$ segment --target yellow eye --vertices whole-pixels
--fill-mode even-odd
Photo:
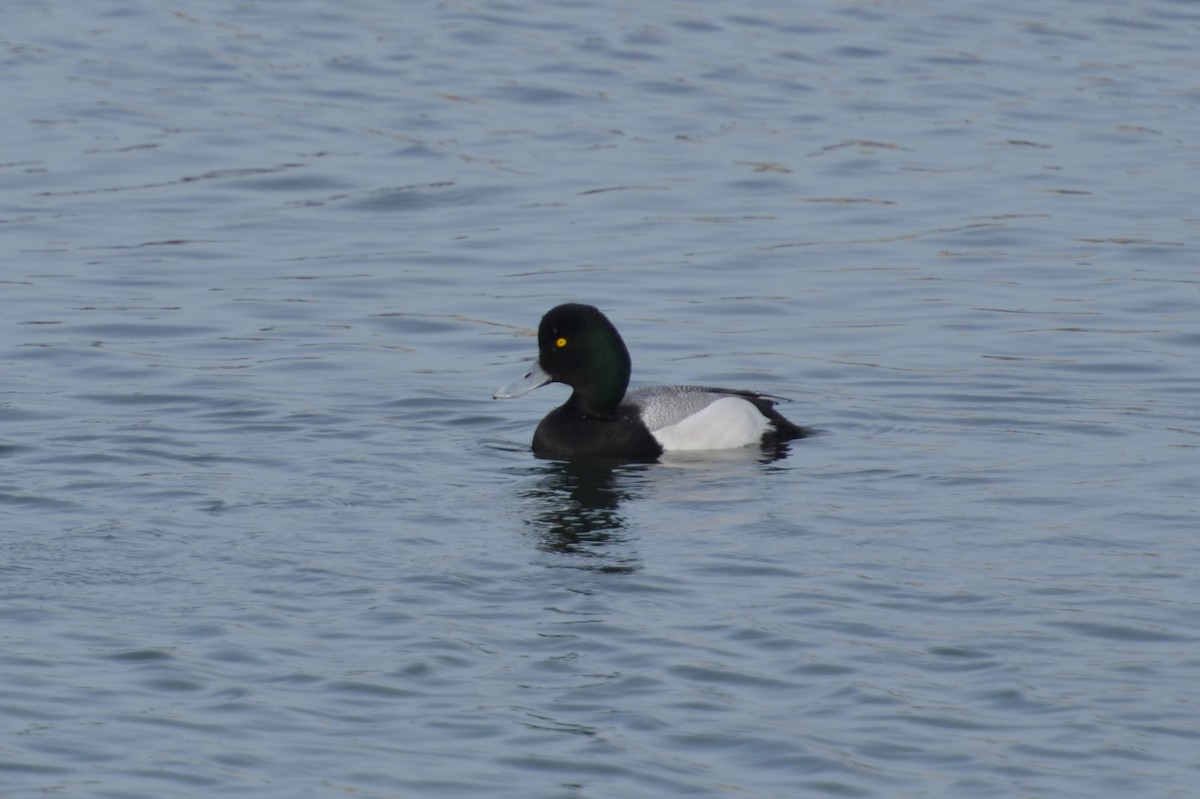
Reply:
[[[558,348],[564,348],[567,344],[567,339],[563,337],[560,337],[556,340],[555,345]]]

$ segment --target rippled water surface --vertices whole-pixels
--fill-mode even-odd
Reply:
[[[69,3],[21,0],[0,7],[0,91],[6,103],[0,184],[0,796],[695,797],[1190,796],[1200,782],[1200,414],[1200,82],[1200,12],[1192,2],[525,2]],[[822,431],[773,461],[752,450],[609,468],[534,459],[527,447],[535,424],[567,392],[556,386],[504,403],[489,397],[533,356],[532,330],[546,308],[573,299],[607,310],[631,345],[637,382],[691,382],[757,388],[793,398],[785,413]]]

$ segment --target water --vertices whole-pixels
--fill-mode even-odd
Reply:
[[[0,363],[0,795],[430,797],[1191,796],[1200,773],[1197,411],[1200,281],[1195,206],[1200,113],[1195,46],[1200,16],[1190,3],[678,3],[288,4],[197,2],[173,8],[130,2],[87,8],[52,1],[8,3],[0,13],[5,152],[0,158]],[[605,470],[535,459],[526,450],[537,420],[565,394],[555,386],[507,403],[488,398],[532,356],[539,315],[565,299],[599,304],[627,336],[638,381],[728,384],[793,396],[787,415],[825,431],[772,462],[748,451]]]

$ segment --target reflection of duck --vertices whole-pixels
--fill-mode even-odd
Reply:
[[[564,304],[551,309],[542,319],[538,330],[539,358],[527,375],[495,392],[495,398],[515,397],[551,382],[563,382],[574,389],[567,402],[547,415],[537,427],[532,446],[538,456],[554,458],[603,458],[644,461],[656,460],[664,451],[733,449],[758,442],[768,446],[807,435],[810,431],[787,420],[773,407],[778,398],[746,390],[691,386],[657,386],[627,391],[632,362],[619,332],[603,313],[590,305]]]
[[[536,486],[523,494],[537,501],[541,507],[527,522],[537,537],[539,550],[571,557],[569,565],[594,570],[628,572],[638,567],[621,545],[626,541],[624,530],[626,522],[620,510],[621,502],[636,496],[629,486],[643,466],[613,467],[599,464],[568,461],[552,461],[539,468],[544,474]]]

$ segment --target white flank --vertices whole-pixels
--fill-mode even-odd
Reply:
[[[750,402],[739,397],[727,396],[713,402],[697,412],[672,425],[653,431],[653,435],[666,451],[720,449],[737,448],[759,441],[769,426],[769,420]]]

